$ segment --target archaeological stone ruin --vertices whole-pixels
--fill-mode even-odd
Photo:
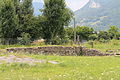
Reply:
[[[80,46],[76,47],[70,47],[56,46],[52,46],[50,47],[41,47],[27,48],[12,48],[6,49],[8,52],[21,53],[38,54],[47,55],[53,55],[68,56],[82,56],[80,55],[85,56],[109,56],[114,54],[109,54],[103,53],[99,51],[94,49],[90,49],[83,47]]]

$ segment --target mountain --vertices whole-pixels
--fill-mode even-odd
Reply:
[[[34,15],[37,16],[42,14],[42,12],[40,12],[40,9],[42,9],[44,5],[43,3],[38,2],[34,2],[32,3],[33,5],[34,11]]]
[[[108,26],[114,25],[118,27],[119,29],[120,27],[120,21],[119,23],[120,19],[120,0],[90,0],[84,7],[76,11],[75,12],[76,24],[82,26],[88,26],[92,27],[96,30],[106,30],[110,27]]]

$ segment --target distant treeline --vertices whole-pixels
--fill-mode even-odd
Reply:
[[[115,26],[110,26],[109,30],[105,31],[95,31],[93,28],[84,26],[77,26],[76,28],[68,27],[65,28],[65,31],[69,39],[72,39],[70,40],[74,39],[74,30],[76,33],[76,42],[79,41],[77,42],[82,42],[82,40],[87,40],[85,41],[94,40],[92,41],[96,40],[104,42],[107,41],[114,39],[120,40],[120,31],[119,33],[120,29]]]
[[[84,40],[107,39],[111,39],[116,38],[114,39],[119,39],[120,35],[119,31],[118,33],[118,28],[117,28],[114,26],[113,26],[107,31],[100,31],[99,33],[94,31],[92,28],[86,27],[76,27],[75,29],[71,27],[67,27],[73,17],[73,15],[72,11],[67,8],[65,2],[65,0],[44,0],[44,9],[40,10],[43,14],[38,16],[34,16],[34,10],[32,4],[32,0],[0,0],[0,40],[1,44],[18,44],[27,45],[31,43],[33,41],[41,39],[44,39],[46,44],[59,44],[68,43],[72,41],[73,41],[74,30],[76,33],[76,40]]]

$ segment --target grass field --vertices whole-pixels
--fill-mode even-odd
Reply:
[[[45,63],[36,63],[36,65],[31,65],[24,63],[13,63],[9,64],[5,62],[2,62],[5,64],[0,64],[0,80],[120,80],[120,56],[114,56],[98,57],[76,56],[46,56],[42,55],[24,54],[9,53],[7,54],[0,54],[0,56],[4,56],[13,55],[20,57],[26,57],[40,60],[51,61],[55,61],[59,63],[60,64],[52,64],[47,62]],[[113,50],[115,51],[120,49],[120,41],[118,40],[112,40],[106,43],[102,43],[97,41],[94,41],[94,48],[103,52],[106,52],[106,50]],[[7,48],[16,47],[35,47],[40,46],[38,45],[29,45],[25,46],[19,45],[0,45],[0,53],[7,53],[3,49]],[[80,45],[90,48],[91,48],[91,45],[87,42],[83,44]],[[58,45],[61,46],[79,46],[77,45]],[[51,45],[39,45],[41,46],[51,46]],[[53,45],[52,46],[56,46],[57,45]]]
[[[119,48],[120,51],[120,40],[111,40],[109,41],[105,43],[104,43],[97,41],[93,41],[94,45],[94,48],[92,49],[96,49],[99,50],[103,52],[106,52],[107,50],[111,50],[116,52]],[[38,47],[41,46],[43,47],[46,46],[44,47],[49,46],[63,46],[67,47],[76,46],[83,46],[88,48],[92,48],[90,44],[88,43],[90,42],[85,42],[87,43],[83,43],[79,45],[70,45],[72,44],[64,45],[0,45],[0,49],[12,48],[21,47]]]
[[[106,52],[107,50],[111,50],[116,52],[119,48],[120,51],[120,40],[111,40],[108,42],[104,43],[97,41],[92,42],[94,43],[94,47],[92,48],[99,50],[103,52]],[[89,48],[91,48],[91,44],[90,46],[89,42],[87,42],[81,45]]]
[[[3,64],[0,65],[0,80],[120,80],[120,58],[119,56],[103,57],[94,57],[72,56],[51,56],[35,55],[13,54],[20,57],[31,57],[36,59],[47,60],[57,61],[59,64],[42,63],[34,65],[35,66],[22,63]],[[3,56],[8,56],[6,55],[0,55]]]

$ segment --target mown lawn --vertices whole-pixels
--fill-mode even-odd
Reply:
[[[95,57],[73,56],[50,56],[36,55],[32,55],[14,54],[14,55],[22,57],[31,57],[36,59],[47,60],[57,61],[60,64],[56,64],[44,63],[38,64],[34,66],[32,66],[25,64],[20,63],[8,64],[1,64],[0,67],[0,80],[120,80],[120,58],[119,56],[103,57]]]

